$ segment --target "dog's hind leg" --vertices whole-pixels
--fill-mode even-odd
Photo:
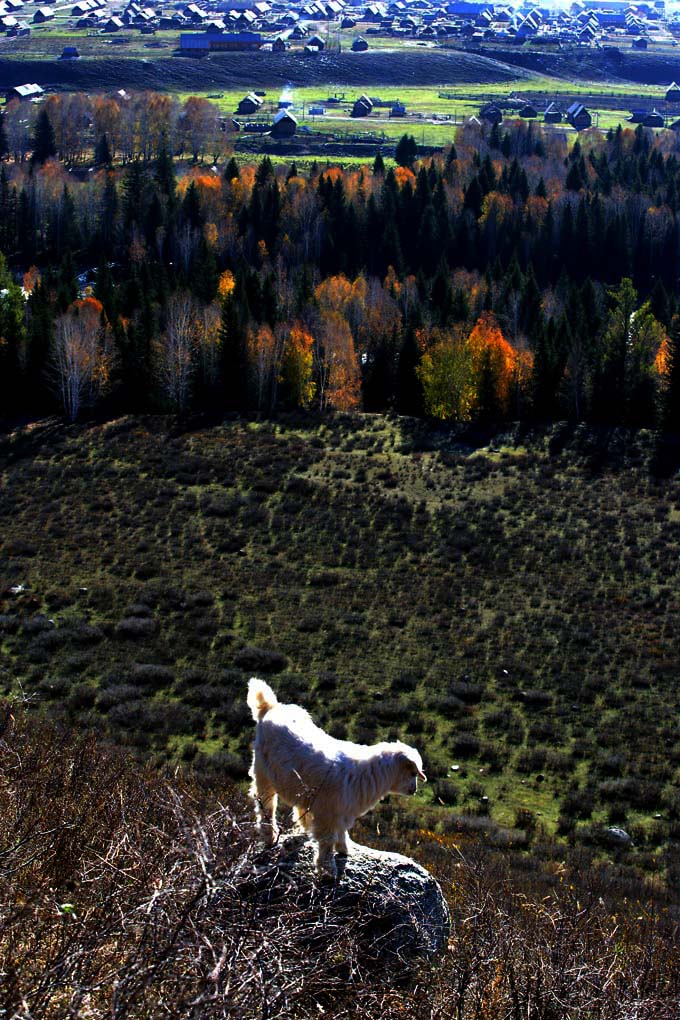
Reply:
[[[276,820],[276,814],[278,798],[274,787],[258,763],[254,761],[250,773],[253,780],[250,789],[250,796],[254,803],[255,809],[257,828],[266,845],[271,846],[276,842],[279,836],[279,830]]]
[[[294,805],[292,809],[294,825],[298,832],[311,832],[313,828],[313,816],[310,808],[300,805]]]

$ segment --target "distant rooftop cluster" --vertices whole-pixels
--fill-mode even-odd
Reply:
[[[181,32],[180,49],[186,55],[197,56],[216,51],[260,49],[277,53],[296,43],[311,55],[323,51],[330,31],[358,29],[350,49],[359,51],[369,48],[371,36],[419,38],[437,43],[453,40],[462,45],[489,43],[600,47],[615,45],[618,37],[640,50],[656,42],[661,31],[672,46],[675,23],[667,18],[665,0],[631,3],[626,0],[576,0],[572,3],[538,5],[526,2],[487,4],[470,0],[377,0],[373,2],[350,0],[311,0],[294,3],[284,0],[205,0],[147,5],[146,0],[79,0],[61,7],[50,0],[0,0],[0,34],[13,35],[30,34],[31,28],[65,16],[75,19],[71,28],[114,34],[129,29],[151,34],[159,30]],[[320,25],[326,38],[318,37]]]

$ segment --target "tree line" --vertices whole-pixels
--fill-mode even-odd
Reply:
[[[402,138],[390,169],[380,155],[363,167],[274,165],[266,156],[253,166],[210,151],[208,123],[221,134],[217,109],[205,100],[180,105],[166,96],[144,93],[123,100],[66,96],[42,105],[34,119],[25,153],[11,143],[13,109],[0,120],[0,229],[0,412],[6,416],[60,410],[71,420],[100,400],[121,411],[212,409],[270,414],[280,407],[387,410],[457,421],[558,418],[678,428],[680,220],[680,148],[674,134],[643,129],[584,133],[570,148],[564,135],[518,121],[499,126],[464,125],[440,154],[419,161],[413,139]],[[89,130],[91,146],[78,154],[64,134],[65,114],[77,107]]]

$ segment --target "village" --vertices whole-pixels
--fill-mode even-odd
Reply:
[[[144,0],[133,0],[124,5],[113,0],[77,0],[72,4],[50,3],[46,0],[0,0],[0,36],[6,43],[54,24],[75,33],[93,31],[112,36],[130,29],[145,35],[179,31],[178,48],[183,55],[200,56],[208,53],[243,50],[281,51],[295,46],[312,56],[347,39],[347,33],[354,33],[349,46],[358,53],[381,40],[415,39],[434,44],[468,46],[494,44],[545,47],[598,47],[619,45],[640,49],[674,44],[680,31],[680,20],[667,18],[664,0],[635,4],[619,0],[577,0],[568,7],[544,7],[525,2],[517,6],[460,0],[440,4],[426,0],[396,0],[374,3],[354,3],[349,0],[316,0],[296,4],[270,0],[210,0],[149,7]]]
[[[203,0],[151,7],[142,0],[77,0],[66,5],[39,0],[0,0],[0,58],[27,52],[27,40],[40,40],[39,55],[63,62],[90,61],[106,46],[109,54],[128,54],[136,39],[142,51],[165,49],[173,62],[224,62],[250,53],[275,67],[280,54],[303,60],[325,60],[343,52],[360,62],[366,51],[385,54],[409,51],[425,62],[434,50],[461,54],[497,51],[507,59],[508,47],[577,53],[662,50],[675,56],[680,18],[668,17],[663,0],[631,5],[623,0],[578,0],[563,9],[461,1],[436,4],[427,0],[392,0],[388,3],[353,3],[349,0],[316,0],[300,5],[271,0]],[[263,90],[243,74],[243,92],[219,104],[223,131],[239,139],[235,146],[249,152],[271,140],[284,144],[296,137],[296,150],[340,143],[347,149],[388,142],[404,131],[416,132],[423,152],[438,141],[437,132],[447,124],[482,123],[497,125],[510,118],[538,122],[571,132],[613,125],[598,98],[575,92],[515,88],[465,95],[444,85],[432,94],[429,110],[390,90],[388,96],[368,87],[316,93],[313,98]],[[652,91],[632,88],[622,102],[617,96],[610,106],[620,121],[655,129],[680,129],[680,86],[671,80]],[[39,103],[51,88],[34,82],[23,82],[5,90],[5,102]]]

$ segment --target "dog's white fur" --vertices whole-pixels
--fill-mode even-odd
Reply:
[[[336,874],[334,850],[347,855],[349,848],[348,832],[356,819],[370,810],[378,801],[389,793],[415,794],[418,780],[426,781],[421,757],[417,750],[401,742],[381,743],[370,747],[334,738],[317,727],[307,712],[299,706],[280,703],[270,686],[260,679],[250,678],[247,701],[257,725],[254,746],[250,794],[254,802],[259,832],[269,846],[276,841],[279,834],[276,818],[277,798],[292,807],[297,824],[312,836],[317,843],[316,862],[318,872]]]

